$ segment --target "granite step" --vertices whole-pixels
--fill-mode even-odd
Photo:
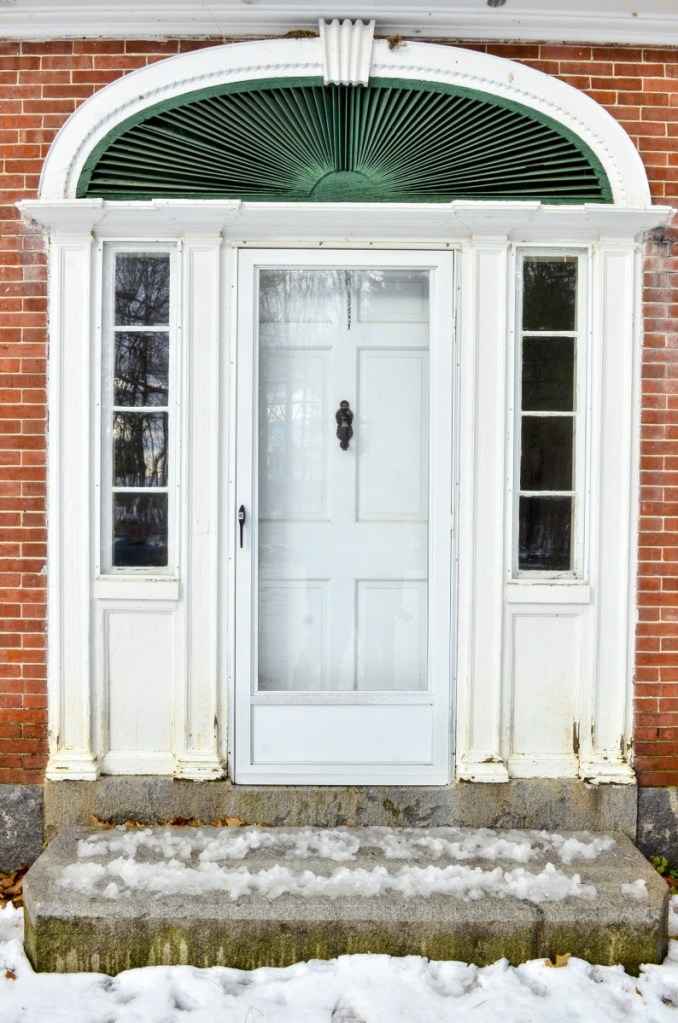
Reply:
[[[128,968],[164,964],[221,965],[245,969],[366,952],[470,962],[483,966],[505,956],[514,965],[530,959],[569,954],[603,965],[620,964],[635,974],[642,963],[661,962],[667,950],[668,888],[625,835],[456,828],[399,828],[123,827],[107,829],[70,828],[61,832],[34,864],[24,880],[26,950],[36,971],[96,971],[113,975]]]

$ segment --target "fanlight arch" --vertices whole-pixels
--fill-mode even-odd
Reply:
[[[576,89],[533,69],[482,53],[432,44],[412,43],[391,52],[385,41],[375,41],[368,86],[322,86],[322,54],[318,39],[229,44],[199,50],[140,69],[102,89],[76,111],[58,134],[43,168],[40,199],[237,198],[246,201],[363,202],[441,202],[455,199],[538,200],[548,204],[600,202],[635,208],[651,206],[648,182],[640,157],[625,131],[604,109]]]

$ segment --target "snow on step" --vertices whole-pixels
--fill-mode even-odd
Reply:
[[[512,963],[567,952],[599,963],[621,963],[633,970],[666,954],[667,887],[625,836],[459,828],[395,829],[380,827],[324,829],[310,828],[120,827],[108,830],[70,829],[61,833],[29,872],[25,885],[27,951],[37,969],[54,971],[93,970],[114,973],[137,965],[186,963],[250,968],[360,952],[425,955],[433,959],[458,959],[484,965],[504,956]]]

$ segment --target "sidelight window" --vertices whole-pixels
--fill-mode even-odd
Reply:
[[[103,570],[114,573],[167,573],[173,566],[172,494],[176,437],[173,376],[174,365],[174,311],[171,299],[174,253],[172,249],[149,246],[141,248],[113,245],[106,247],[104,263],[104,336],[102,374],[102,533],[101,554]]]
[[[518,575],[549,573],[551,577],[579,575],[582,474],[582,441],[581,405],[583,390],[583,257],[579,254],[521,253],[518,264],[518,323],[519,351],[517,381],[517,515],[514,572]]]

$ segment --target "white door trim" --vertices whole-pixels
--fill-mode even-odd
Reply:
[[[234,378],[232,430],[249,430],[250,439],[255,418],[256,354],[252,346],[255,273],[257,266],[301,266],[356,265],[431,269],[431,397],[430,416],[431,450],[429,558],[430,574],[429,648],[431,688],[430,693],[385,694],[309,693],[250,693],[253,668],[252,621],[254,557],[239,557],[239,530],[232,529],[236,590],[231,619],[233,682],[231,705],[235,710],[235,733],[230,757],[231,773],[237,783],[298,784],[446,784],[452,779],[452,622],[453,564],[452,547],[454,451],[453,440],[454,379],[453,255],[447,252],[376,252],[275,250],[240,250],[238,278],[239,333]],[[252,706],[284,707],[323,706],[332,714],[346,717],[351,703],[366,708],[409,705],[413,714],[429,712],[433,753],[431,763],[348,764],[319,768],[316,763],[285,768],[252,763]],[[229,506],[234,527],[238,507],[243,503],[249,512],[245,532],[245,551],[256,549],[256,515],[252,510],[254,457],[253,443],[241,437],[236,440],[236,483]]]

